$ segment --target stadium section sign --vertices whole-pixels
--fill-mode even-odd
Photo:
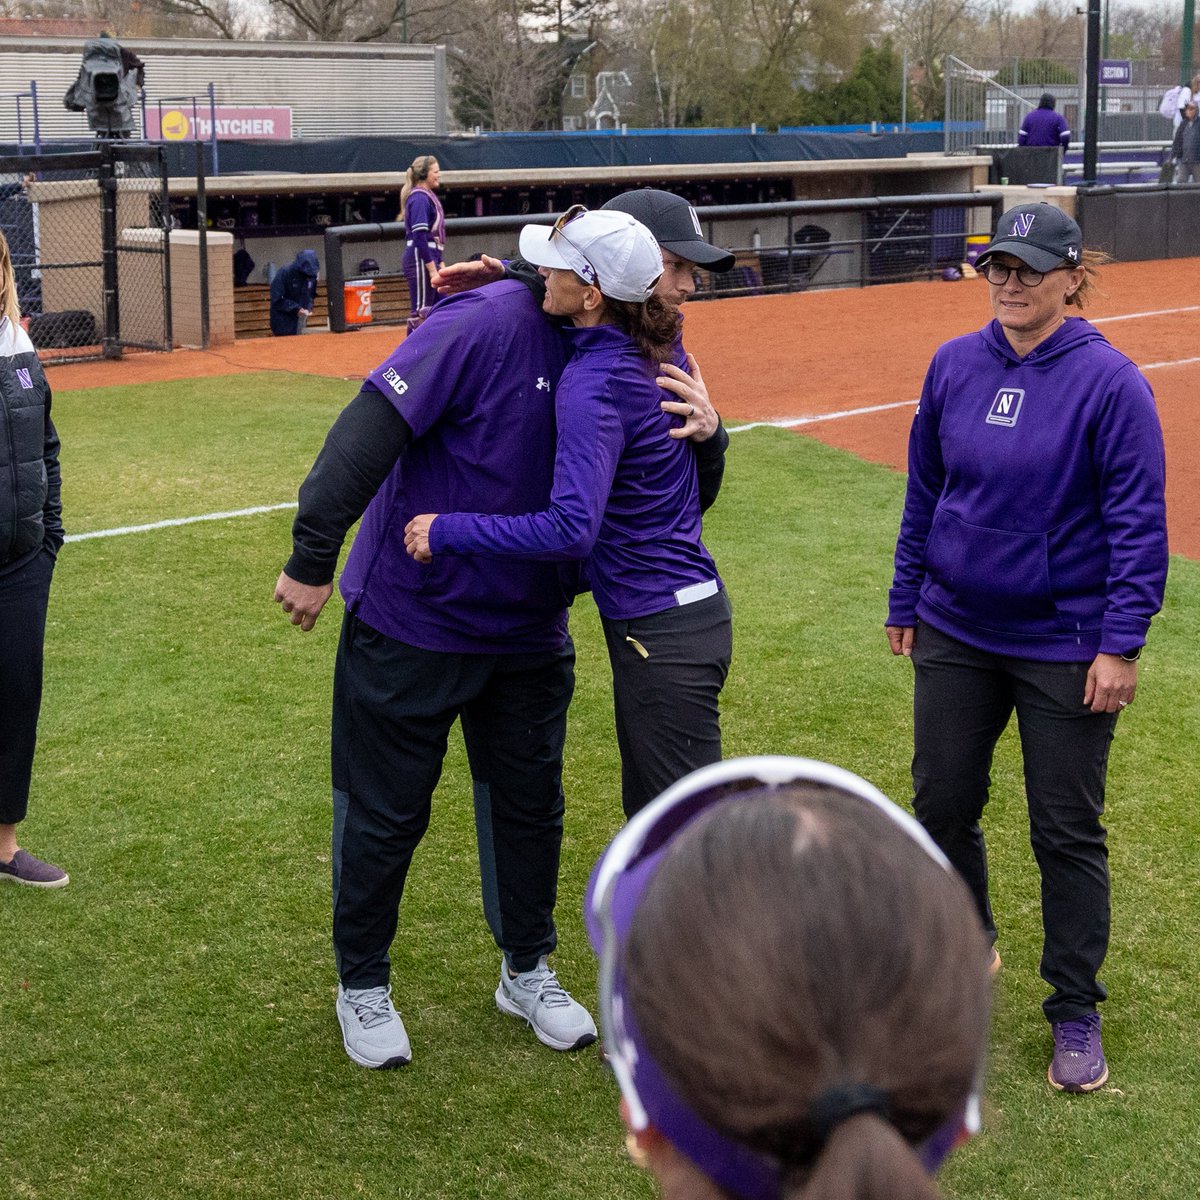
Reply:
[[[292,140],[292,108],[286,107],[218,106],[214,109],[217,139],[260,140]],[[178,141],[209,140],[213,137],[213,112],[206,105],[194,113],[190,106],[164,106],[161,111],[161,131],[159,127],[160,114],[157,106],[148,102],[146,109],[146,135],[148,140]]]

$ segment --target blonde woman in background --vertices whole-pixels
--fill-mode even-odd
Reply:
[[[429,154],[416,157],[406,173],[406,181],[401,192],[401,211],[399,218],[405,225],[406,239],[402,265],[409,285],[411,314],[415,317],[436,301],[437,295],[430,282],[431,276],[440,268],[445,240],[445,220],[442,207],[436,195],[440,179],[440,169],[437,159]]]

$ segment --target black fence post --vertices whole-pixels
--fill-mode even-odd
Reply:
[[[207,208],[205,182],[204,144],[198,139],[194,142],[196,153],[197,215],[199,267],[201,349],[208,350],[210,343],[210,318],[207,240]]]
[[[103,353],[105,358],[121,358],[117,251],[117,186],[114,150],[112,146],[100,143],[101,161],[98,174],[101,198],[102,267],[104,320]]]
[[[170,257],[170,235],[172,224],[170,204],[168,174],[164,147],[158,147],[157,162],[160,182],[159,201],[159,222],[162,234],[164,311],[164,348],[169,351],[173,349],[173,308]]]

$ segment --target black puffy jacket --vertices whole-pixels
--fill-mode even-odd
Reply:
[[[0,570],[45,546],[55,555],[63,541],[59,439],[50,416],[51,390],[26,332],[0,317]]]

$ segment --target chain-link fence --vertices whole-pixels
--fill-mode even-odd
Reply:
[[[968,152],[975,147],[1017,145],[1021,121],[1047,91],[1056,97],[1056,108],[1069,124],[1073,144],[1083,143],[1086,105],[1086,64],[1081,60],[1025,59],[976,59],[968,63],[948,55],[945,65],[945,151]],[[1154,144],[1171,140],[1173,123],[1158,112],[1165,90],[1178,81],[1177,72],[1159,60],[1139,60],[1130,62],[1129,85],[1108,85],[1100,88],[1098,142]]]
[[[170,349],[171,337],[167,178],[161,148],[110,143],[83,154],[0,157],[0,228],[10,246],[23,322],[42,358],[69,359],[119,356],[123,348]]]

